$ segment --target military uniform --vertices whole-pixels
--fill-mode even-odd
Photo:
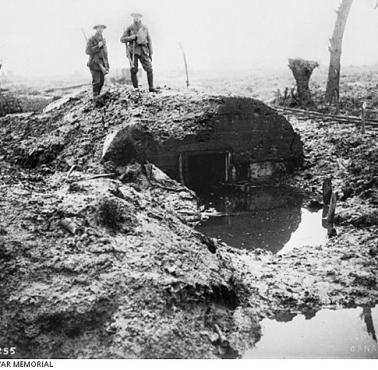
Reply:
[[[87,64],[91,72],[92,78],[93,97],[97,97],[100,93],[104,83],[104,78],[105,74],[109,68],[108,55],[107,51],[106,42],[104,38],[101,34],[96,34],[88,40],[86,50],[86,54],[89,55],[89,60]],[[100,47],[98,46],[99,42],[104,44]]]
[[[143,68],[146,72],[150,91],[155,91],[153,84],[152,52],[152,44],[148,29],[145,25],[132,23],[132,25],[128,27],[121,37],[120,41],[126,44],[127,51],[127,55],[131,62],[131,77],[132,83],[135,88],[138,88],[138,81],[137,77],[138,67],[138,60],[141,63]],[[135,34],[136,39],[133,38]]]

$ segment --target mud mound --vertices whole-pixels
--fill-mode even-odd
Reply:
[[[79,93],[71,97],[53,103],[45,109],[46,113],[39,115],[12,117],[3,118],[1,122],[1,130],[9,139],[1,154],[15,162],[28,167],[35,167],[42,164],[51,163],[55,168],[65,170],[74,164],[87,168],[92,165],[96,166],[101,161],[102,147],[106,135],[113,129],[125,124],[133,117],[145,117],[140,120],[141,125],[146,125],[148,117],[154,124],[154,131],[158,133],[162,122],[173,132],[177,134],[190,127],[182,117],[181,110],[202,113],[211,105],[200,99],[196,100],[186,99],[173,93],[165,97],[140,94],[128,88],[114,88],[108,92],[104,98],[104,106],[99,109],[94,109],[90,97],[87,93]],[[55,143],[61,143],[58,150]]]
[[[126,185],[116,180],[102,179],[88,179],[75,172],[67,183],[62,175],[54,175],[49,182],[58,185],[55,192],[51,186],[48,193],[33,192],[29,200],[22,195],[22,187],[7,188],[7,203],[16,209],[12,224],[1,217],[4,234],[0,242],[1,262],[0,278],[3,284],[0,293],[2,304],[2,316],[0,320],[0,340],[12,342],[18,348],[18,357],[95,357],[99,358],[136,357],[214,357],[219,353],[208,338],[217,336],[214,324],[218,325],[231,338],[220,354],[233,350],[236,356],[242,344],[256,340],[250,332],[238,333],[238,324],[233,315],[237,307],[239,318],[245,317],[250,329],[257,324],[248,318],[249,313],[241,308],[243,285],[238,279],[226,257],[212,251],[203,243],[201,234],[184,224],[175,211],[175,205],[182,211],[186,202],[194,213],[196,210],[191,193],[180,190],[180,186],[170,179],[171,192],[155,187],[136,190],[135,183]],[[138,180],[146,185],[148,181],[142,176]],[[167,178],[159,184],[169,185]],[[3,203],[2,215],[8,211]],[[181,340],[177,340],[176,332],[180,332]]]
[[[131,140],[113,155],[106,155],[104,160],[118,158],[117,162],[125,165],[134,160],[142,162],[148,160],[164,170],[171,176],[178,178],[177,167],[177,155],[189,151],[227,151],[235,152],[235,164],[238,173],[248,173],[247,165],[251,162],[261,162],[268,161],[294,165],[301,161],[302,149],[300,141],[288,122],[262,103],[252,99],[215,97],[194,93],[182,93],[168,90],[161,94],[153,95],[136,92],[127,87],[115,87],[102,96],[103,108],[94,109],[87,93],[81,93],[59,102],[55,102],[46,108],[44,114],[2,118],[0,132],[8,138],[0,152],[6,159],[26,167],[33,168],[47,163],[56,169],[66,171],[73,165],[84,170],[97,168],[102,156],[102,146],[108,134],[124,130]]]

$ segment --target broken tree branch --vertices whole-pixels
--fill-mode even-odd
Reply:
[[[85,178],[77,181],[75,182],[87,181],[102,178],[113,178],[117,176],[117,173],[104,173],[106,174],[101,174],[95,175],[89,178]]]
[[[228,343],[228,342],[225,336],[217,324],[214,324],[215,329],[219,337],[220,343],[223,344]]]
[[[70,169],[66,177],[68,179],[76,167],[76,165],[73,165]]]

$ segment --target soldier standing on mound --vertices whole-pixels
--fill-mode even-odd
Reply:
[[[156,92],[158,91],[154,88],[153,81],[152,54],[153,53],[151,39],[147,27],[141,23],[142,14],[138,13],[132,13],[133,23],[125,31],[120,40],[121,42],[126,44],[127,55],[130,61],[130,66],[131,78],[134,88],[138,89],[138,80],[137,76],[138,68],[138,60],[139,60],[147,74],[148,83],[150,92]]]
[[[97,31],[87,42],[86,53],[89,57],[88,66],[92,75],[93,99],[100,95],[104,82],[104,76],[109,73],[109,68],[108,55],[107,51],[106,42],[103,36],[103,32],[106,27],[105,25],[97,25],[93,28]]]

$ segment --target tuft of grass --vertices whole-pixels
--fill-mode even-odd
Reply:
[[[113,230],[118,230],[121,228],[121,224],[124,220],[122,212],[117,202],[113,199],[105,198],[99,202],[97,212],[97,217],[100,224]]]

